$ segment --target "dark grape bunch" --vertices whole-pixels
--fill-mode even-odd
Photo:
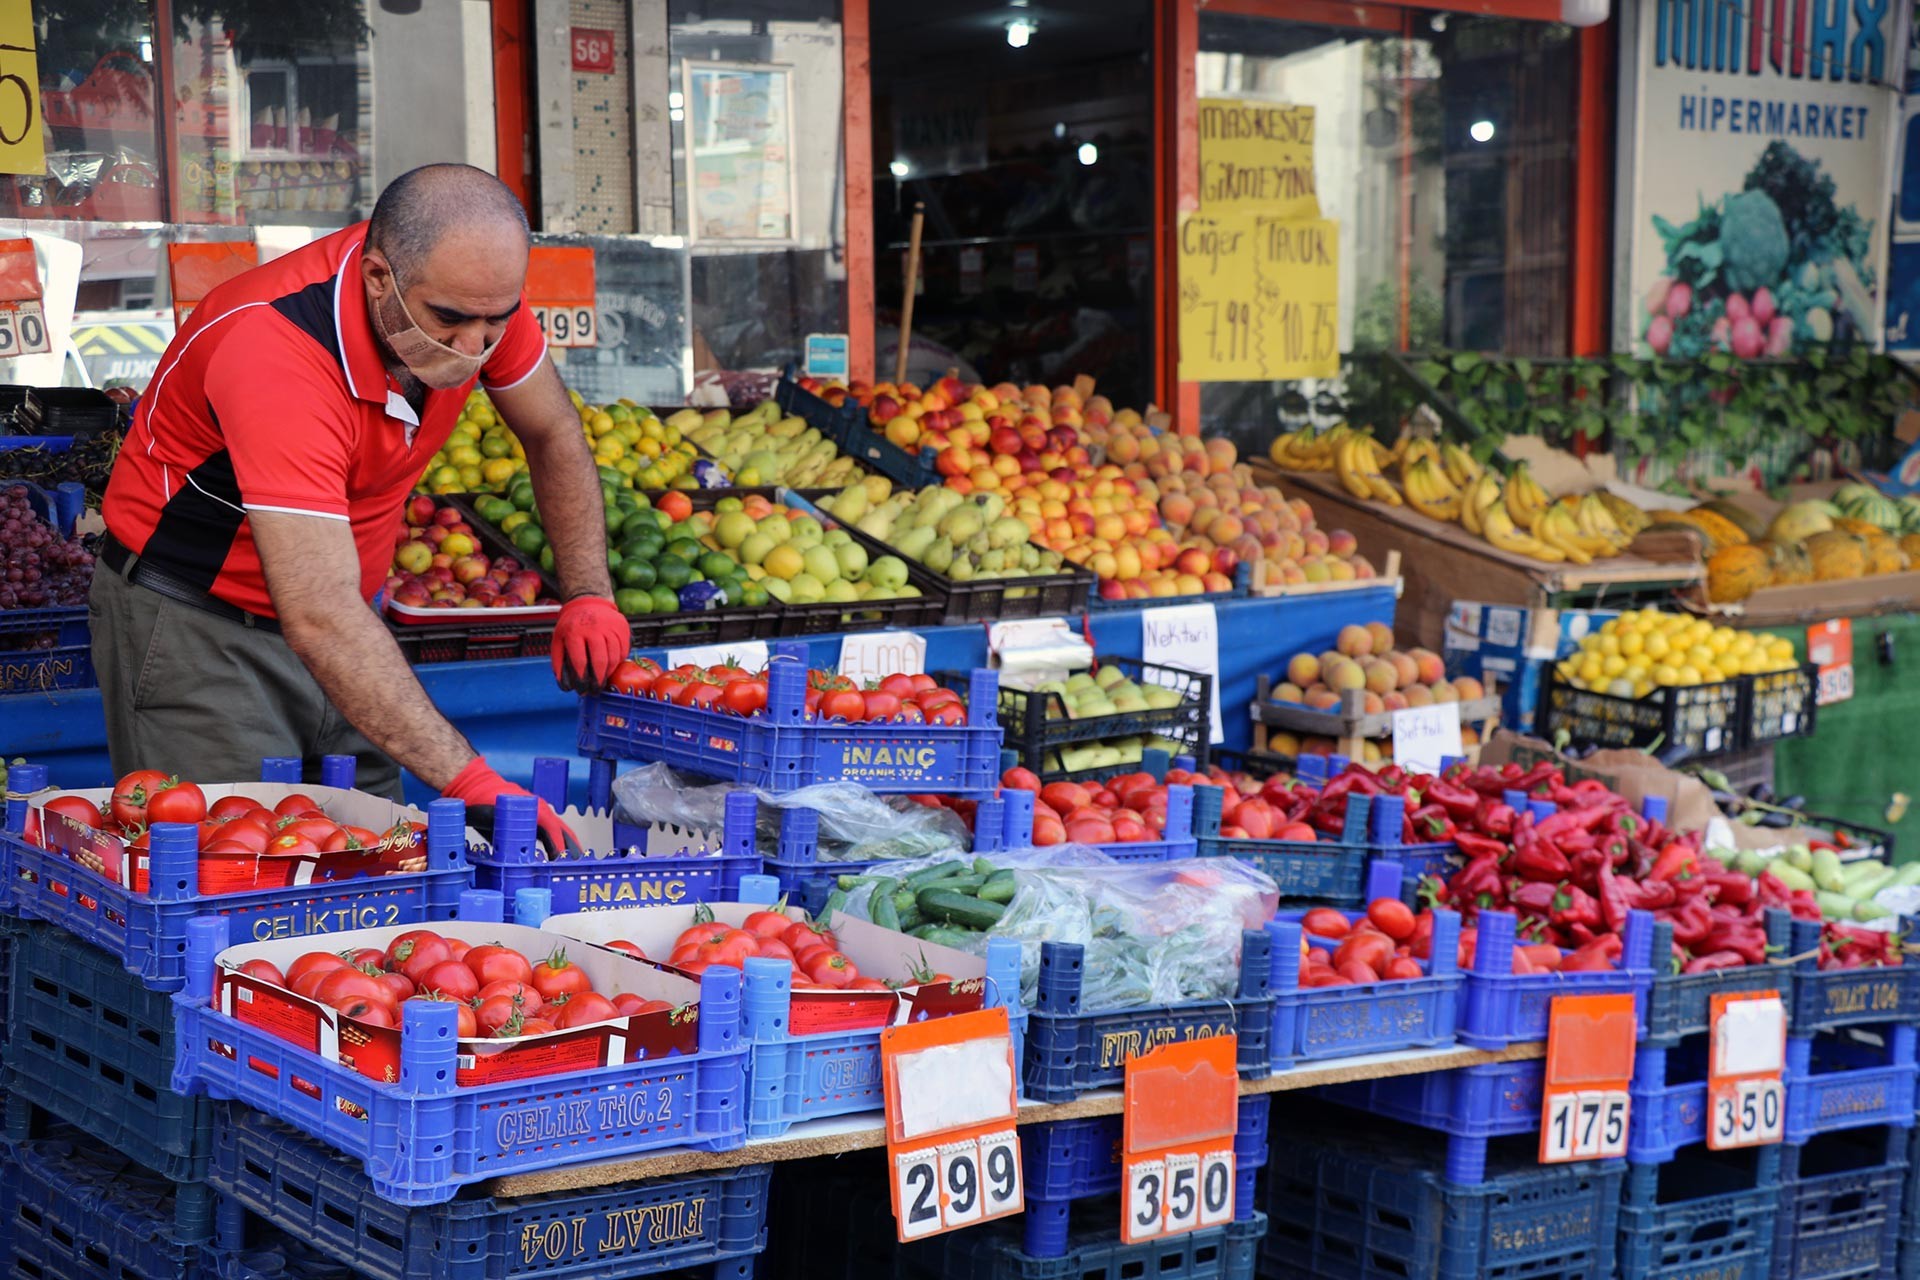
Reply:
[[[78,536],[63,538],[33,510],[25,486],[13,485],[0,490],[0,610],[25,609],[85,605],[93,572],[94,557]]]

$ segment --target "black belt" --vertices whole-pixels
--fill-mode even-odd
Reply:
[[[137,556],[108,532],[103,538],[98,558],[106,567],[130,583],[212,615],[257,630],[278,634],[282,630],[277,620],[256,615],[217,598],[164,568]]]

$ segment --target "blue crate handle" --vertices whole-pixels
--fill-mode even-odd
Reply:
[[[1140,766],[1140,770],[1152,776],[1156,782],[1164,782],[1168,771],[1172,766],[1172,761],[1167,752],[1159,748],[1153,748],[1143,752]]]
[[[1328,779],[1328,763],[1325,757],[1315,754],[1307,754],[1301,756],[1296,763],[1297,767],[1296,772],[1299,779],[1313,783],[1322,783]]]
[[[1349,757],[1341,754],[1331,754],[1327,757],[1326,766],[1326,777],[1331,778],[1336,777],[1345,772],[1351,761]]]
[[[300,782],[301,770],[301,761],[295,757],[267,757],[262,760],[261,781],[265,783],[296,785]]]
[[[1403,796],[1384,792],[1371,798],[1371,811],[1369,817],[1370,842],[1376,845],[1398,845],[1404,843],[1404,825],[1405,803]]]
[[[515,924],[537,928],[552,915],[552,900],[551,889],[544,887],[528,887],[515,890],[513,916]]]
[[[1438,772],[1443,775],[1454,766],[1465,762],[1465,757],[1457,755],[1445,755],[1440,758]]]
[[[8,771],[8,785],[5,800],[5,826],[7,831],[16,834],[24,832],[26,819],[32,796],[48,788],[48,767],[43,765],[23,764],[12,766]]]
[[[1517,814],[1526,810],[1528,802],[1526,794],[1522,791],[1514,789],[1505,789],[1502,794],[1502,800]]]
[[[1536,823],[1542,821],[1558,812],[1558,806],[1551,801],[1543,800],[1530,800],[1527,804],[1527,809]]]
[[[1196,770],[1196,760],[1194,756],[1189,754],[1174,755],[1171,766],[1187,771],[1192,772]]]
[[[741,876],[737,892],[737,902],[770,908],[779,899],[780,887],[777,877],[760,874],[750,874]]]
[[[1479,913],[1474,963],[1469,973],[1485,977],[1511,977],[1517,918],[1513,912],[1486,910]],[[1652,967],[1654,920],[1649,911],[1634,909],[1629,911],[1617,972],[1644,971]]]
[[[993,852],[1005,847],[1004,843],[1007,823],[1006,814],[1007,802],[997,795],[978,802],[975,810],[973,849],[976,853]]]
[[[1004,810],[1002,832],[999,846],[1001,850],[1032,848],[1034,819],[1037,796],[1031,791],[1008,789],[1000,797]],[[976,821],[977,831],[980,824]]]
[[[1168,788],[1167,796],[1168,808],[1163,837],[1164,841],[1182,841],[1192,839],[1194,827],[1195,788],[1188,784],[1176,784]],[[1218,787],[1202,787],[1203,790],[1219,791]]]
[[[355,757],[350,755],[330,754],[321,757],[320,785],[342,789],[353,789],[357,771]]]
[[[570,777],[570,764],[566,759],[554,757],[536,757],[533,762],[532,785],[530,789],[534,795],[544,800],[557,811],[565,809]]]
[[[1641,808],[1642,815],[1651,821],[1658,822],[1664,825],[1669,814],[1669,801],[1663,796],[1647,795],[1643,797]]]

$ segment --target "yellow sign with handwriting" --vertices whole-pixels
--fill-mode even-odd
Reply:
[[[1205,213],[1256,212],[1286,219],[1314,219],[1320,216],[1314,172],[1314,107],[1232,99],[1202,99],[1197,103],[1201,208]]]
[[[36,49],[36,35],[30,0],[0,0],[0,173],[44,175],[46,166]]]
[[[1244,213],[1196,213],[1181,218],[1179,248],[1179,378],[1188,381],[1284,380],[1335,376],[1338,370],[1338,224],[1326,219],[1296,219]]]

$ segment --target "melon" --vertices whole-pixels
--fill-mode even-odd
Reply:
[[[1891,500],[1876,492],[1870,491],[1864,494],[1855,494],[1849,501],[1838,504],[1846,516],[1866,522],[1884,530],[1896,530],[1901,527],[1902,519],[1900,510]]]
[[[1902,518],[1901,532],[1908,533],[1920,532],[1920,497],[1909,494],[1894,500],[1900,511]]]
[[[1867,539],[1868,551],[1868,562],[1867,573],[1875,576],[1905,571],[1908,566],[1908,558],[1899,545],[1891,536],[1883,533]]]
[[[1730,500],[1718,499],[1701,505],[1694,509],[1698,512],[1707,512],[1726,520],[1741,530],[1748,541],[1757,540],[1765,536],[1765,523],[1757,513]]]
[[[1698,528],[1708,536],[1714,549],[1743,544],[1750,540],[1742,526],[1704,505],[1679,514],[1677,518]]]
[[[1770,542],[1761,544],[1769,551],[1771,567],[1770,586],[1785,586],[1806,584],[1814,581],[1814,574],[1811,560],[1804,545],[1799,543],[1778,543]]]
[[[1823,581],[1858,578],[1865,574],[1868,563],[1868,549],[1864,538],[1837,530],[1828,530],[1807,539],[1805,544],[1812,563],[1816,580]]]
[[[1771,579],[1771,562],[1768,552],[1759,546],[1747,544],[1723,547],[1712,555],[1707,562],[1707,587],[1709,600],[1714,603],[1734,603],[1745,599],[1755,591],[1768,585]]]
[[[1920,532],[1903,534],[1899,540],[1899,545],[1902,551],[1908,555],[1910,562],[1920,561]]]
[[[1768,528],[1767,535],[1770,540],[1782,543],[1798,543],[1833,529],[1833,518],[1824,503],[1801,502],[1788,505],[1776,515]]]
[[[1885,531],[1878,525],[1849,515],[1845,515],[1834,521],[1832,527],[1843,532],[1870,539],[1876,536],[1885,536]]]
[[[1835,491],[1830,499],[1833,504],[1843,509],[1863,498],[1869,499],[1879,497],[1879,491],[1869,485],[1857,481],[1844,484]]]

